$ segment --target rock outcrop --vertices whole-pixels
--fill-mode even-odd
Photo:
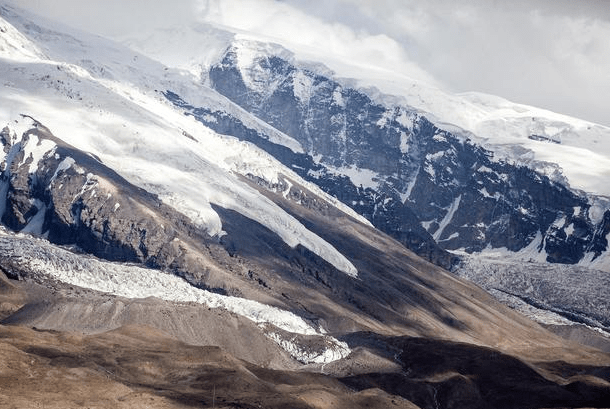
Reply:
[[[576,263],[582,260],[594,260],[607,252],[607,215],[600,219],[597,198],[569,189],[560,177],[552,179],[526,166],[497,159],[494,154],[469,140],[467,135],[442,130],[410,107],[377,102],[358,90],[344,86],[330,78],[299,66],[281,57],[256,51],[256,44],[241,44],[228,49],[221,62],[210,69],[209,76],[213,88],[262,120],[298,141],[305,153],[296,153],[284,146],[271,142],[269,137],[253,130],[225,112],[192,106],[170,90],[165,93],[166,97],[209,127],[251,142],[264,149],[305,178],[341,200],[371,221],[377,228],[389,234],[420,255],[446,268],[451,268],[458,260],[442,250],[463,250],[470,253],[488,248],[504,248],[516,252],[534,246],[539,258],[555,263]],[[254,47],[255,58],[241,56],[240,47]]]

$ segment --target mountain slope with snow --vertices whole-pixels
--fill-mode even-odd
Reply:
[[[233,210],[270,228],[292,247],[302,245],[348,275],[357,276],[357,269],[338,251],[235,177],[254,178],[288,197],[295,180],[359,221],[374,224],[419,254],[446,268],[454,267],[457,259],[442,249],[476,252],[505,248],[525,258],[590,265],[603,270],[608,269],[607,199],[562,188],[569,181],[556,163],[540,162],[518,138],[518,127],[527,126],[527,142],[549,153],[565,147],[556,143],[560,133],[565,140],[574,142],[574,134],[562,129],[560,121],[568,121],[575,130],[588,124],[543,111],[512,104],[499,98],[473,94],[460,96],[463,107],[479,106],[476,116],[465,108],[458,111],[478,124],[490,119],[512,125],[506,128],[494,127],[486,146],[513,138],[518,144],[506,143],[492,151],[480,147],[481,137],[452,126],[434,127],[421,112],[421,106],[400,106],[400,98],[353,88],[318,65],[304,64],[282,46],[254,41],[242,33],[231,33],[208,24],[155,33],[126,43],[150,53],[158,62],[110,41],[61,27],[5,8],[6,22],[7,61],[2,68],[5,88],[3,114],[11,122],[7,131],[14,146],[32,122],[18,113],[36,112],[35,122],[50,128],[71,146],[90,153],[132,183],[158,196],[162,201],[183,213],[213,238],[225,235],[216,206]],[[446,95],[429,108],[458,103],[458,97]],[[26,231],[39,232],[43,210]],[[545,116],[524,125],[529,114]],[[604,130],[593,126],[586,139]],[[34,163],[46,150],[37,147]],[[241,80],[245,90],[234,91]],[[49,209],[39,204],[28,209]],[[20,61],[29,61],[26,72]],[[26,50],[16,58],[14,50]],[[185,45],[197,43],[193,51]],[[518,198],[515,191],[527,192]],[[21,230],[26,225],[12,223]]]
[[[16,91],[3,94],[3,106],[11,109],[3,115],[10,120],[17,119],[16,113],[38,112],[36,120],[61,132],[66,142],[95,155],[130,180],[154,193],[189,216],[197,224],[205,228],[211,236],[222,234],[222,228],[219,218],[211,208],[210,203],[234,209],[270,227],[291,246],[301,244],[313,251],[321,254],[346,273],[355,275],[356,271],[350,263],[327,244],[310,234],[297,222],[250,189],[241,187],[232,176],[226,175],[226,170],[261,177],[271,184],[276,184],[281,170],[274,160],[257,152],[256,148],[215,134],[176,112],[161,98],[151,90],[152,72],[164,72],[152,62],[144,62],[134,67],[129,66],[124,62],[116,62],[115,67],[93,66],[88,69],[70,63],[43,59],[32,63],[29,78],[23,76],[20,68],[7,63],[3,67],[3,78]],[[92,52],[78,47],[81,43],[68,36],[53,36],[39,28],[33,31],[41,34],[41,38],[50,39],[57,48],[45,50],[48,55],[55,51],[57,57]],[[111,54],[108,58],[125,57],[126,50],[111,50],[104,44],[95,43],[96,53]],[[120,81],[104,78],[116,70],[128,68],[127,78]],[[206,143],[198,143],[184,135],[200,133]],[[32,81],[41,85],[47,94],[29,95],[38,88]],[[75,103],[66,105],[66,96]],[[149,165],[151,160],[159,164],[153,167]],[[42,105],[48,105],[44,111],[39,111]],[[21,47],[32,46],[28,42]],[[128,85],[131,79],[136,85]],[[90,73],[99,72],[99,77]],[[99,134],[111,137],[100,138]],[[346,208],[354,217],[358,216]],[[199,176],[203,172],[206,178]]]
[[[0,235],[0,304],[7,275],[27,294],[0,325],[3,351],[20,351],[10,359],[38,368],[71,366],[66,382],[74,385],[93,372],[131,389],[120,397],[143,403],[137,387],[165,394],[179,403],[209,404],[209,396],[199,395],[210,379],[237,379],[234,370],[264,391],[289,393],[306,408],[341,395],[341,401],[383,407],[392,404],[449,407],[465,395],[468,407],[489,407],[488,385],[469,379],[486,379],[499,362],[545,385],[543,403],[550,403],[557,394],[576,405],[601,406],[607,376],[596,368],[609,362],[605,354],[565,341],[498,303],[482,289],[417,256],[408,246],[438,264],[451,266],[456,257],[444,249],[467,245],[471,251],[502,243],[561,261],[583,260],[580,251],[598,259],[605,258],[609,225],[602,209],[595,225],[588,197],[529,169],[499,160],[462,134],[442,130],[411,106],[379,104],[371,95],[332,78],[319,64],[301,64],[281,46],[257,42],[211,27],[199,27],[194,38],[189,31],[145,33],[144,44],[156,48],[168,34],[183,42],[158,60],[116,42],[79,32],[12,7],[0,6],[0,219],[4,227]],[[179,369],[163,347],[150,354],[147,346],[131,339],[133,324],[144,335],[167,330],[175,340],[151,336],[174,351],[195,351],[183,342],[219,346],[241,360],[226,356],[209,366],[193,365]],[[493,388],[529,404],[532,386],[513,382],[522,376],[508,376]],[[135,362],[97,354],[91,347],[103,339],[116,339]],[[589,366],[584,382],[539,363],[558,360]],[[412,361],[411,345],[424,357],[450,357],[451,364],[422,375],[425,363]],[[499,221],[513,220],[531,229],[513,241],[504,241]],[[234,405],[266,404],[268,398],[250,396]],[[490,225],[479,226],[471,220],[490,211]],[[476,232],[490,231],[497,227],[496,236],[477,240]],[[535,187],[516,201],[514,188]],[[563,249],[575,241],[579,250],[564,257]],[[483,198],[481,207],[472,206],[473,198]],[[480,355],[486,365],[471,367]],[[199,58],[186,51],[204,50]],[[47,347],[33,346],[44,338]],[[6,401],[0,384],[0,403]]]
[[[383,74],[370,67],[352,66],[320,50],[303,49],[290,44],[290,50],[248,33],[233,33],[209,24],[199,23],[125,40],[127,44],[160,61],[180,66],[272,126],[297,139],[311,159],[288,158],[275,147],[261,144],[238,130],[220,124],[215,127],[255,143],[298,171],[305,168],[300,174],[342,200],[372,221],[380,207],[385,218],[373,223],[418,253],[448,268],[453,264],[450,257],[434,249],[434,242],[444,249],[479,252],[489,247],[520,251],[531,246],[539,230],[544,240],[536,244],[543,255],[547,234],[555,236],[553,242],[565,242],[561,249],[546,249],[546,255],[558,251],[570,253],[569,257],[551,256],[547,260],[573,263],[578,262],[606,270],[610,268],[602,250],[608,232],[603,228],[605,213],[610,206],[607,198],[610,163],[610,130],[605,127],[537,108],[513,103],[499,97],[475,93],[453,95],[394,73],[389,69]],[[556,185],[567,187],[575,208],[582,209],[589,225],[586,232],[572,238],[571,208],[558,209],[554,222],[560,222],[565,215],[567,224],[560,226],[562,238],[550,231],[544,204],[537,210],[506,196],[512,190],[537,190],[529,182],[521,181],[519,186],[498,186],[490,194],[489,175],[479,172],[477,192],[468,193],[469,199],[462,202],[463,210],[451,213],[451,204],[467,193],[450,187],[452,176],[445,174],[446,189],[457,192],[428,194],[428,189],[415,189],[421,176],[430,175],[432,184],[439,185],[435,177],[443,172],[439,163],[441,146],[426,153],[418,152],[412,126],[421,117],[430,120],[439,130],[483,148],[493,166],[479,159],[479,169],[490,169],[502,178],[502,168],[527,168]],[[499,235],[515,235],[497,227],[498,205],[503,215],[511,207],[509,224],[520,223],[520,244],[501,239]],[[195,96],[170,88],[180,105],[210,127],[216,126],[192,109],[201,107]],[[446,216],[460,216],[474,200],[487,207],[465,223],[446,228],[451,221]],[[181,44],[196,44],[195,38],[200,39],[196,52],[191,55]],[[345,108],[348,93],[362,94],[352,99],[352,108]],[[372,188],[377,199],[355,191]],[[449,165],[452,172],[465,172],[457,165]],[[419,198],[422,204],[409,203],[409,196]],[[417,154],[425,155],[428,160],[418,164]],[[367,124],[361,129],[354,128],[358,121]],[[375,126],[380,128],[376,136],[370,128]],[[388,142],[378,141],[385,132]],[[208,51],[201,44],[214,44]],[[388,200],[403,202],[388,206]],[[363,117],[376,118],[368,124]],[[542,199],[533,197],[526,200],[535,202]],[[388,110],[378,117],[377,110]],[[409,164],[400,166],[407,156]],[[540,221],[531,223],[532,216]],[[326,66],[311,61],[322,61]],[[460,235],[466,240],[455,240]]]
[[[331,78],[303,68],[279,56],[270,54],[263,43],[239,41],[229,48],[221,61],[210,69],[210,80],[214,88],[246,109],[299,141],[309,156],[305,159],[281,154],[275,148],[264,143],[255,143],[299,171],[303,177],[321,186],[353,207],[381,229],[390,234],[418,253],[448,268],[454,264],[437,252],[429,250],[431,242],[447,250],[483,251],[488,247],[520,252],[532,246],[539,232],[543,239],[535,245],[548,262],[572,263],[595,261],[598,266],[607,266],[607,234],[608,201],[602,197],[571,189],[557,164],[521,161],[482,147],[473,136],[455,128],[450,132],[436,126],[411,106],[383,105],[357,89],[345,87]],[[211,126],[192,104],[177,99],[175,95],[170,98],[190,115]],[[544,135],[534,135],[535,143],[544,142]],[[238,136],[249,141],[253,138],[242,133]],[[514,148],[525,156],[525,147]]]
[[[73,245],[107,260],[137,262],[182,276],[192,285],[223,294],[240,296],[310,316],[312,320],[329,323],[331,331],[349,327],[374,328],[388,320],[387,313],[399,321],[409,301],[405,294],[421,294],[431,300],[416,307],[408,320],[436,322],[445,313],[434,311],[437,297],[408,274],[426,274],[415,268],[409,273],[393,261],[375,260],[376,249],[360,252],[373,227],[367,220],[254,145],[215,132],[191,116],[185,115],[159,91],[165,89],[190,90],[188,95],[199,95],[197,102],[240,118],[245,126],[295,154],[301,152],[298,142],[246,113],[211,89],[196,83],[192,78],[107,40],[66,29],[2,7],[3,24],[24,35],[7,35],[17,48],[38,50],[38,54],[27,54],[27,61],[3,54],[0,68],[4,85],[0,101],[0,113],[5,124],[2,136],[4,151],[2,166],[3,222],[13,230],[41,235],[58,244]],[[449,286],[454,279],[435,269],[439,282],[447,281],[447,302],[462,304],[461,295]],[[397,251],[409,259],[415,257],[404,248]],[[302,285],[312,286],[312,293],[302,291]],[[392,247],[394,243],[380,236],[379,240]],[[380,294],[395,294],[392,302]],[[368,312],[361,316],[355,313],[360,310]]]
[[[610,196],[607,183],[610,155],[610,128],[543,109],[509,101],[500,97],[475,92],[453,94],[405,76],[389,67],[384,70],[370,66],[354,65],[323,50],[299,47],[286,38],[284,45],[277,44],[278,39],[269,39],[244,32],[231,32],[228,28],[215,26],[209,23],[192,23],[188,25],[127,38],[123,42],[146,55],[165,64],[183,69],[209,83],[208,72],[211,66],[220,61],[225,50],[233,44],[243,44],[244,58],[251,61],[256,55],[275,55],[299,67],[331,78],[347,88],[355,88],[364,92],[376,102],[386,105],[406,105],[415,109],[441,128],[450,131],[465,132],[483,146],[495,152],[498,157],[528,165],[550,176],[557,170],[565,178],[571,187],[596,195]]]
[[[208,126],[255,143],[306,178],[342,200],[417,253],[445,267],[455,268],[455,261],[434,248],[434,242],[444,249],[492,256],[502,252],[516,262],[532,260],[574,264],[610,272],[608,252],[610,205],[608,198],[610,129],[596,124],[479,93],[453,95],[389,72],[383,75],[367,67],[355,67],[323,53],[295,48],[288,49],[245,33],[233,33],[206,23],[178,28],[170,33],[171,59],[160,36],[127,40],[128,44],[158,60],[179,65],[258,117],[296,139],[305,153],[288,153],[258,136],[239,129],[238,122],[201,107],[194,96],[172,89],[164,94],[179,107]],[[207,52],[201,45],[195,55],[202,55],[199,61],[180,46],[182,38],[193,44],[195,37],[215,45]],[[430,128],[421,118],[430,119],[437,129]],[[460,274],[469,276],[466,265],[460,267]],[[323,61],[329,68],[305,60]]]

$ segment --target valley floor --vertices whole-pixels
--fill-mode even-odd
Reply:
[[[236,358],[221,347],[187,344],[152,326],[129,325],[100,333],[46,330],[15,323],[6,325],[17,310],[32,299],[52,301],[58,297],[45,288],[0,277],[0,300],[4,321],[0,328],[0,408],[190,408],[194,407],[243,408],[486,408],[610,407],[610,355],[588,348],[570,351],[532,350],[528,358],[506,355],[495,350],[462,343],[411,337],[389,337],[371,333],[356,332],[343,337],[353,351],[349,358],[321,367],[285,363],[285,369],[272,369]]]

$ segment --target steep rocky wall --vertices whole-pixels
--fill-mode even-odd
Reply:
[[[225,126],[222,130],[239,138],[249,140],[274,155],[303,176],[352,207],[384,232],[388,233],[419,254],[449,269],[455,261],[438,248],[476,252],[488,248],[505,248],[511,251],[520,251],[531,245],[549,262],[576,263],[585,258],[594,259],[607,251],[606,222],[591,216],[590,210],[595,198],[574,191],[525,166],[496,159],[493,153],[474,144],[466,136],[441,130],[408,106],[385,105],[374,101],[365,94],[276,56],[261,54],[246,63],[241,60],[239,48],[229,48],[221,62],[211,68],[209,75],[213,87],[240,106],[300,142],[306,152],[297,159],[261,137],[254,137],[243,128]],[[204,119],[197,110],[174,94],[166,94],[170,99],[211,128],[222,126]],[[353,175],[356,168],[367,170],[368,183],[359,186],[356,181],[362,174]],[[208,111],[217,119],[222,113]]]

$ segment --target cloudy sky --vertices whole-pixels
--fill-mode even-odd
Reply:
[[[357,0],[26,0],[13,0],[17,5],[60,19],[69,24],[107,36],[123,36],[134,32],[196,20],[206,21],[263,35],[267,37],[324,51],[345,59],[392,68],[406,75],[453,92],[476,91],[499,95],[514,101],[546,108],[610,126],[610,4],[604,0]]]

